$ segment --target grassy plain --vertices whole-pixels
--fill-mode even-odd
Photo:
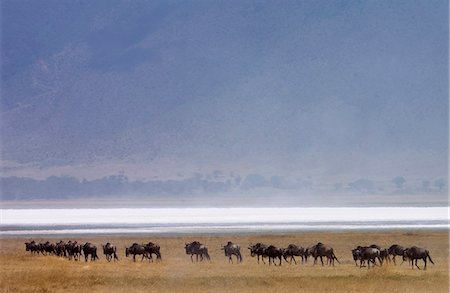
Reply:
[[[58,293],[87,292],[99,293],[114,292],[308,292],[449,292],[449,232],[427,231],[412,232],[398,231],[391,232],[348,232],[340,233],[318,232],[304,232],[268,235],[248,234],[229,235],[139,236],[121,235],[82,237],[64,237],[63,240],[89,241],[99,246],[108,241],[118,245],[120,261],[108,263],[100,251],[100,262],[77,262],[53,256],[30,255],[24,248],[24,242],[30,238],[5,238],[0,240],[0,292],[54,292]],[[341,264],[331,267],[314,266],[310,260],[307,264],[290,265],[283,261],[282,267],[257,264],[255,258],[250,257],[247,247],[249,243],[262,242],[284,247],[291,243],[308,246],[319,241],[332,245]],[[406,263],[400,266],[389,265],[372,269],[355,267],[350,250],[357,245],[369,245],[373,243],[386,247],[395,243],[405,246],[417,245],[428,248],[436,265],[429,264],[427,271],[412,270]],[[134,242],[143,243],[151,240],[161,246],[163,261],[159,263],[139,262],[133,263],[131,258],[125,258],[124,248]],[[197,239],[209,248],[212,262],[192,263],[184,251],[184,243]],[[229,240],[238,243],[242,246],[244,261],[240,264],[229,264],[219,247]],[[60,237],[34,239],[37,241],[58,241]]]

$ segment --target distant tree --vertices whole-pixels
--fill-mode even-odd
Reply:
[[[438,188],[439,188],[440,193],[446,185],[446,181],[442,178],[439,179],[435,180],[434,182],[434,186]]]
[[[392,181],[396,186],[398,189],[402,189],[404,184],[405,184],[406,180],[405,178],[401,176],[396,176],[398,177],[395,177]]]
[[[348,186],[350,190],[359,191],[370,192],[374,190],[375,189],[375,185],[373,181],[366,179],[362,178],[348,184]]]
[[[429,190],[430,190],[431,182],[428,180],[423,180],[422,183],[422,190],[426,191]]]
[[[244,180],[242,181],[241,188],[245,190],[247,190],[255,188],[267,186],[267,184],[266,180],[262,175],[256,174],[251,174],[247,176],[246,176]]]
[[[272,176],[270,179],[271,186],[274,188],[282,188],[283,186],[283,178],[280,176]]]

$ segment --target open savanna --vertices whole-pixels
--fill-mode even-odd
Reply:
[[[317,232],[278,233],[271,235],[254,234],[220,235],[187,235],[181,236],[127,235],[64,237],[33,238],[38,242],[42,241],[77,240],[79,243],[89,241],[98,245],[100,260],[95,262],[73,261],[53,256],[31,255],[26,251],[23,243],[32,238],[5,238],[0,240],[0,292],[95,292],[237,292],[449,292],[449,234],[445,231],[397,231],[379,232],[345,232],[341,233]],[[282,266],[258,265],[256,259],[251,257],[247,248],[248,244],[259,242],[285,247],[291,243],[307,247],[320,241],[332,246],[341,263],[333,267],[314,265],[311,260],[306,264],[290,265],[283,261]],[[407,263],[395,266],[392,264],[372,269],[355,267],[350,250],[357,245],[369,245],[374,243],[386,247],[396,243],[405,246],[414,245],[427,248],[436,265],[429,264],[427,271],[412,270]],[[133,261],[124,255],[125,248],[134,242],[143,243],[150,241],[160,244],[163,262]],[[184,249],[184,243],[197,240],[209,247],[212,262],[192,263]],[[244,259],[242,264],[229,264],[220,248],[229,240],[241,245]],[[118,247],[120,261],[108,263],[102,253],[101,244],[109,241]],[[420,267],[424,263],[419,261]]]

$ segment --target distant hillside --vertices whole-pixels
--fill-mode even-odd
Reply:
[[[394,2],[386,5],[381,2],[301,1],[279,2],[229,1],[2,1],[2,51],[1,148],[2,160],[13,163],[14,168],[3,167],[3,176],[19,176],[24,169],[34,178],[52,167],[67,167],[52,176],[73,175],[72,169],[84,164],[97,165],[112,162],[127,164],[144,163],[158,171],[176,173],[181,166],[191,174],[199,169],[203,172],[235,166],[237,172],[273,173],[288,176],[302,172],[301,177],[340,175],[348,182],[360,176],[393,177],[399,174],[421,178],[447,177],[448,134],[448,9],[433,2]],[[96,177],[109,176],[112,172],[99,169]]]

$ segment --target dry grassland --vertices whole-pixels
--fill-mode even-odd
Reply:
[[[118,292],[304,292],[449,292],[449,245],[447,232],[397,232],[343,233],[290,233],[282,235],[258,235],[190,236],[94,236],[87,238],[78,237],[62,238],[66,241],[75,239],[79,242],[90,241],[99,247],[100,262],[77,262],[53,256],[30,255],[23,247],[27,238],[4,239],[0,240],[0,291],[13,293],[26,292],[91,292],[95,293]],[[263,242],[283,247],[293,243],[306,247],[319,241],[332,245],[341,264],[331,267],[314,266],[310,260],[307,264],[290,265],[283,261],[282,267],[257,264],[256,259],[250,257],[247,247],[249,243]],[[369,245],[373,242],[384,247],[397,243],[406,246],[415,245],[428,248],[436,265],[429,264],[427,271],[412,270],[405,262],[402,266],[390,265],[371,269],[355,267],[350,250],[357,245]],[[139,262],[133,263],[132,259],[124,257],[124,248],[134,242],[143,243],[151,240],[161,246],[163,261],[159,263]],[[192,263],[184,251],[184,243],[198,240],[209,248],[212,262]],[[229,240],[241,244],[244,260],[241,264],[229,264],[219,247]],[[99,245],[108,241],[114,243],[119,249],[119,262],[107,263]],[[35,238],[36,241],[58,241],[60,237],[47,239]]]

